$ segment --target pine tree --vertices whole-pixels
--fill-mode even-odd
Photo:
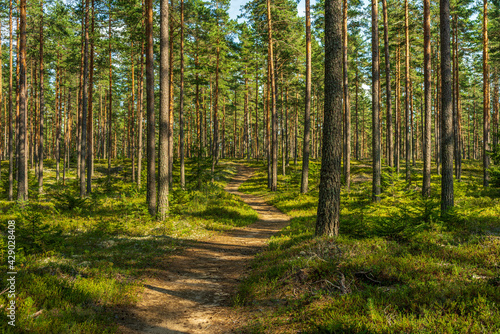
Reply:
[[[336,236],[339,230],[340,210],[340,184],[341,169],[342,109],[342,62],[341,58],[342,50],[341,0],[325,0],[325,103],[323,136],[322,159],[320,179],[318,207],[316,225],[316,235]]]

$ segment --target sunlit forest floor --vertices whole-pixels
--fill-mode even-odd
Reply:
[[[440,176],[432,176],[432,197],[426,200],[421,198],[422,164],[416,164],[410,186],[404,180],[404,165],[399,179],[386,170],[383,174],[383,200],[378,204],[371,203],[371,173],[370,162],[352,162],[353,182],[350,192],[343,190],[341,196],[340,236],[336,239],[313,238],[317,207],[320,164],[313,162],[310,183],[312,191],[305,195],[299,194],[301,170],[291,167],[286,177],[279,176],[280,189],[273,195],[266,190],[267,175],[263,171],[241,187],[240,191],[267,196],[268,202],[293,217],[289,227],[271,240],[270,247],[255,259],[253,272],[241,286],[237,304],[244,309],[258,310],[246,330],[254,333],[498,333],[500,328],[500,191],[482,188],[482,168],[479,162],[466,161],[463,167],[462,182],[455,182],[455,209],[447,218],[440,218]]]
[[[371,203],[371,165],[369,161],[352,162],[352,183],[350,192],[342,191],[342,212],[339,238],[313,238],[319,183],[319,162],[311,162],[310,193],[300,195],[300,165],[287,167],[287,176],[279,176],[278,191],[272,194],[266,190],[267,180],[262,161],[220,161],[212,184],[209,164],[189,160],[187,166],[187,191],[178,188],[178,165],[174,169],[174,182],[170,197],[170,216],[166,222],[159,223],[147,214],[144,170],[142,189],[131,183],[130,161],[114,161],[111,177],[106,176],[106,161],[96,163],[93,192],[86,200],[79,199],[74,168],[67,176],[66,187],[56,183],[54,161],[45,162],[45,194],[38,196],[33,169],[30,175],[30,204],[19,205],[6,201],[6,163],[2,164],[2,182],[0,190],[1,257],[0,270],[3,283],[7,272],[7,220],[16,220],[17,316],[15,330],[4,321],[0,322],[1,332],[68,333],[113,333],[117,330],[114,308],[135,303],[142,290],[141,280],[155,273],[154,262],[187,247],[191,243],[238,226],[245,226],[257,221],[257,214],[236,196],[226,193],[223,188],[235,174],[237,163],[259,167],[261,172],[241,186],[240,191],[265,196],[268,202],[293,217],[290,226],[272,239],[269,248],[256,257],[251,274],[241,285],[239,294],[234,297],[234,306],[248,316],[247,326],[234,329],[245,333],[458,333],[493,333],[500,330],[500,190],[483,188],[480,162],[465,161],[461,182],[455,182],[455,209],[446,219],[439,216],[439,176],[432,177],[433,197],[425,200],[420,197],[421,163],[416,164],[410,185],[387,171],[383,175],[383,200],[378,204]],[[8,297],[4,293],[0,297],[0,317],[6,319]]]
[[[37,185],[34,178],[34,170],[30,174],[30,204],[20,205],[6,201],[7,181],[3,183],[0,205],[0,220],[2,236],[0,240],[0,272],[4,286],[7,271],[7,220],[16,220],[16,265],[18,273],[16,283],[17,295],[16,330],[7,325],[7,321],[0,321],[0,333],[26,332],[41,333],[114,333],[117,328],[113,308],[134,303],[142,290],[141,279],[155,274],[155,262],[181,249],[194,240],[199,240],[236,226],[244,226],[257,221],[257,214],[237,197],[224,191],[224,187],[236,171],[236,163],[222,162],[216,170],[213,184],[209,175],[210,167],[200,165],[209,172],[197,174],[198,164],[189,160],[186,175],[196,174],[187,178],[187,191],[182,191],[175,183],[170,195],[170,216],[163,224],[149,217],[146,203],[145,170],[143,174],[143,186],[140,190],[131,181],[131,161],[114,161],[111,177],[107,178],[107,162],[103,160],[96,163],[93,191],[89,197],[83,200],[79,198],[79,189],[73,168],[66,181],[66,186],[55,183],[55,164],[48,160],[44,171],[45,194],[37,196]],[[1,294],[0,299],[0,317],[6,319],[7,294]],[[174,182],[179,179],[177,165],[174,171]],[[201,177],[201,188],[197,189],[199,176]],[[4,164],[2,171],[8,170]]]

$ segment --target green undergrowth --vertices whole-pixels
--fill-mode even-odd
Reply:
[[[352,182],[350,191],[341,190],[341,207],[340,235],[336,238],[314,238],[320,165],[313,160],[310,165],[309,193],[300,195],[300,168],[292,166],[287,169],[287,177],[279,176],[278,191],[273,194],[266,190],[267,173],[265,168],[241,187],[241,191],[265,196],[269,202],[292,217],[290,225],[272,239],[268,248],[255,259],[251,273],[241,284],[234,305],[254,315],[249,324],[240,331],[249,333],[500,333],[500,195],[497,189],[483,189],[481,168],[478,162],[464,161],[462,182],[455,182],[455,209],[445,217],[439,216],[440,176],[432,176],[432,196],[428,199],[421,198],[421,163],[414,166],[411,185],[403,181],[404,174],[397,176],[395,172],[387,169],[383,173],[383,191],[381,203],[371,203],[371,195],[370,162],[352,161]]]
[[[186,190],[179,189],[179,165],[174,166],[173,185],[169,195],[170,211],[166,222],[159,222],[148,214],[146,202],[146,170],[142,176],[142,188],[131,183],[131,161],[114,161],[111,175],[107,177],[107,160],[97,161],[93,181],[93,192],[85,200],[79,197],[79,188],[73,168],[66,176],[65,185],[55,181],[55,164],[49,160],[45,163],[44,177],[45,186],[43,195],[37,195],[37,184],[32,169],[29,182],[30,203],[7,202],[6,197],[6,182],[2,183],[0,203],[0,269],[3,292],[6,282],[8,268],[7,255],[7,220],[16,220],[16,248],[15,268],[18,272],[16,276],[16,328],[7,324],[7,307],[10,300],[5,292],[0,297],[0,333],[113,333],[117,331],[114,309],[137,301],[142,289],[142,278],[156,275],[159,270],[165,269],[164,260],[170,254],[183,249],[189,243],[235,227],[249,225],[257,220],[257,214],[237,197],[224,191],[225,184],[236,174],[236,164],[228,161],[220,161],[212,180],[209,161],[188,160],[186,166]]]

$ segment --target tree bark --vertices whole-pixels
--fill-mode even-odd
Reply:
[[[143,135],[143,89],[144,67],[144,40],[141,44],[141,54],[139,58],[140,60],[140,73],[138,85],[138,97],[137,101],[138,119],[138,133],[137,156],[137,184],[140,189],[141,187],[142,161],[143,147],[142,139]]]
[[[61,91],[61,79],[59,61],[60,63],[60,55],[58,50],[57,55],[56,75],[55,86],[55,111],[56,121],[55,128],[56,134],[55,143],[56,169],[56,182],[59,183],[60,173],[60,142],[61,120],[61,111],[59,102],[61,94],[60,89]]]
[[[44,148],[44,118],[45,114],[44,95],[44,53],[43,46],[44,48],[43,33],[43,1],[41,1],[41,15],[39,36],[40,38],[40,45],[39,64],[40,76],[39,99],[40,106],[39,109],[39,113],[40,117],[39,124],[39,136],[38,159],[39,163],[38,168],[38,191],[40,194],[43,193],[43,170]],[[12,54],[11,57],[12,60]]]
[[[180,82],[179,117],[179,124],[180,158],[180,185],[181,189],[185,189],[185,173],[184,150],[184,87],[184,1],[180,0],[181,9],[180,10],[181,21],[180,44]]]
[[[452,100],[451,66],[450,37],[450,5],[449,0],[440,0],[440,35],[441,57],[441,87],[442,91],[441,102],[442,106],[441,125],[441,132],[442,172],[441,195],[441,211],[443,215],[445,213],[454,206],[453,179],[453,129]]]
[[[360,153],[359,132],[359,107],[358,103],[359,93],[359,80],[358,73],[359,71],[357,66],[356,65],[355,80],[355,114],[356,120],[355,129],[356,127],[355,134],[355,156],[356,160],[360,160]]]
[[[499,84],[498,69],[494,72],[493,79],[493,117],[492,132],[493,136],[492,141],[494,147],[496,147],[497,146],[499,142],[498,138],[499,134],[498,121],[499,123]]]
[[[153,0],[146,0],[146,41],[147,45],[146,50],[146,67],[147,129],[147,195],[148,211],[151,216],[155,216],[157,200],[155,166],[155,123],[154,100],[154,78],[153,55]],[[167,206],[165,192],[165,182],[165,168],[163,163],[160,163],[159,174],[160,183],[159,192],[159,218],[161,221],[166,213]],[[164,51],[165,45],[165,28],[168,29],[168,20],[166,28],[163,20],[168,17],[168,4],[163,0],[161,3],[161,16],[162,20],[161,29],[161,50]],[[163,79],[165,68],[163,53],[161,59],[161,84],[163,84]],[[164,115],[164,111],[160,112],[160,125],[165,125]],[[162,138],[159,142],[164,143],[165,130],[163,128],[159,131]],[[162,147],[160,150],[160,155],[165,149],[162,143]],[[164,161],[162,155],[159,160]],[[161,103],[162,107],[165,104]]]
[[[379,91],[380,70],[379,65],[379,43],[378,20],[378,4],[377,0],[372,0],[372,134],[373,138],[372,143],[373,173],[372,196],[372,200],[376,202],[380,201],[381,171],[380,133],[379,112],[380,112]]]
[[[396,114],[395,131],[394,157],[394,162],[396,169],[396,173],[399,174],[400,172],[400,167],[401,145],[401,109],[400,96],[401,92],[400,67],[400,56],[399,35],[398,37],[398,43],[396,57],[396,80],[395,94],[396,92],[395,101],[395,110]]]
[[[406,149],[405,153],[406,159],[406,180],[409,184],[411,181],[411,168],[410,161],[411,157],[410,128],[409,120],[410,116],[410,70],[409,37],[409,23],[408,0],[405,0],[405,65],[405,135]]]
[[[347,0],[343,0],[343,53],[343,87],[344,109],[344,117],[345,121],[344,126],[344,143],[345,141],[344,150],[344,173],[346,189],[350,191],[350,170],[351,148],[351,125],[350,104],[349,97],[348,74],[348,57],[347,53],[348,45],[347,16],[347,10],[348,5]]]
[[[267,13],[268,35],[268,56],[269,70],[268,74],[270,82],[271,106],[272,137],[271,150],[271,182],[270,191],[277,191],[277,176],[278,144],[277,136],[278,130],[277,122],[276,101],[276,89],[274,61],[273,48],[272,25],[271,10],[271,1],[267,0]]]
[[[132,149],[131,147],[132,170],[132,183],[136,182],[135,178],[136,168],[135,153],[136,149],[135,130],[135,105],[134,107],[135,101],[135,71],[134,64],[135,66],[134,51],[134,44],[132,41],[131,46],[131,83],[132,87],[131,92],[131,107],[132,111],[131,128],[131,141]]]
[[[87,137],[87,182],[87,194],[90,194],[92,190],[92,177],[94,170],[94,164],[93,160],[94,156],[94,135],[93,114],[94,70],[94,43],[95,21],[95,0],[92,0],[91,25],[90,50],[90,67],[88,95],[89,96],[88,107]]]
[[[8,128],[9,136],[8,142],[9,152],[9,184],[8,197],[9,201],[13,200],[14,165],[13,134],[13,130],[12,126],[13,120],[13,105],[12,101],[13,79],[13,31],[12,17],[13,7],[12,0],[10,0],[9,19],[9,113]]]
[[[342,63],[341,59],[342,47],[341,4],[341,0],[325,0],[325,100],[322,156],[316,229],[316,235],[336,236],[339,230],[340,204],[341,170],[342,110]]]
[[[20,41],[18,60],[20,66],[19,69],[19,77],[18,81],[19,85],[19,119],[18,150],[18,180],[17,197],[18,201],[28,201],[28,193],[27,180],[28,176],[26,156],[27,136],[26,126],[27,116],[26,108],[27,104],[26,63],[26,0],[20,0],[20,34],[19,43]]]
[[[489,145],[490,137],[490,96],[489,91],[490,87],[489,78],[489,70],[488,33],[487,29],[488,23],[488,7],[487,0],[483,0],[483,5],[483,175],[483,187],[489,187],[490,176],[489,171],[490,158],[487,153],[490,149]]]
[[[108,172],[108,178],[111,174],[111,156],[112,150],[111,152],[112,134],[112,58],[111,39],[112,35],[111,24],[111,4],[109,4],[109,16],[108,21],[109,25],[108,28],[108,36],[109,58],[109,90],[108,95],[109,93],[108,102],[109,103],[108,110],[108,133],[107,150]]]
[[[304,120],[303,151],[301,190],[303,194],[308,192],[309,157],[310,149],[310,125],[311,119],[310,115],[311,109],[311,75],[312,69],[311,64],[312,60],[311,55],[311,31],[310,8],[310,0],[306,0],[306,75],[305,107]],[[338,16],[341,10],[340,5],[335,1],[329,0],[328,6],[330,11],[333,11],[328,15],[332,15],[331,20],[341,19]],[[339,8],[339,13],[334,13],[338,4]],[[340,37],[340,45],[342,45],[342,37]],[[331,22],[331,24],[337,25],[337,22]],[[337,40],[333,40],[332,43],[338,42]],[[335,29],[333,26],[329,29]]]
[[[389,167],[394,167],[394,147],[392,129],[392,111],[391,88],[391,76],[390,67],[389,44],[388,22],[387,5],[387,0],[383,0],[383,6],[384,28],[384,39],[385,61],[386,87],[386,106],[387,110],[386,117],[387,136],[386,140],[387,150],[387,158]]]
[[[88,60],[89,53],[88,51],[89,43],[88,22],[89,18],[89,0],[86,0],[85,5],[85,19],[83,23],[84,25],[84,53],[83,72],[82,95],[82,119],[80,131],[81,135],[81,145],[80,158],[81,162],[80,171],[80,197],[82,198],[86,196],[86,182],[85,176],[86,154],[87,120],[88,94],[88,86],[89,58]]]
[[[431,178],[431,110],[432,106],[431,73],[431,51],[430,28],[430,0],[424,0],[424,57],[424,76],[425,114],[425,122],[423,152],[424,161],[423,176],[422,194],[425,198],[430,196]]]
[[[174,53],[169,51],[169,114],[168,145],[168,157],[169,161],[168,168],[168,176],[169,184],[172,185],[173,181],[173,171],[174,149],[173,131],[174,115],[174,73],[173,69]],[[174,24],[173,20],[169,19],[168,23],[169,31],[169,50],[173,50],[173,37]],[[171,0],[170,7],[169,11],[174,9],[174,0]]]

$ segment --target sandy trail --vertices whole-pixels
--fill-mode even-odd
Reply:
[[[129,334],[134,333],[187,333],[191,334],[204,333],[230,333],[241,325],[239,316],[231,306],[231,298],[236,294],[238,283],[248,272],[251,261],[255,254],[267,244],[269,238],[288,224],[290,218],[258,197],[238,192],[239,186],[253,175],[254,170],[248,167],[239,167],[237,175],[227,186],[225,190],[239,196],[259,214],[259,221],[245,228],[235,228],[228,232],[211,237],[210,239],[194,242],[179,254],[168,257],[164,263],[154,264],[157,274],[154,278],[146,278],[144,294],[136,305],[118,312],[119,333]]]

